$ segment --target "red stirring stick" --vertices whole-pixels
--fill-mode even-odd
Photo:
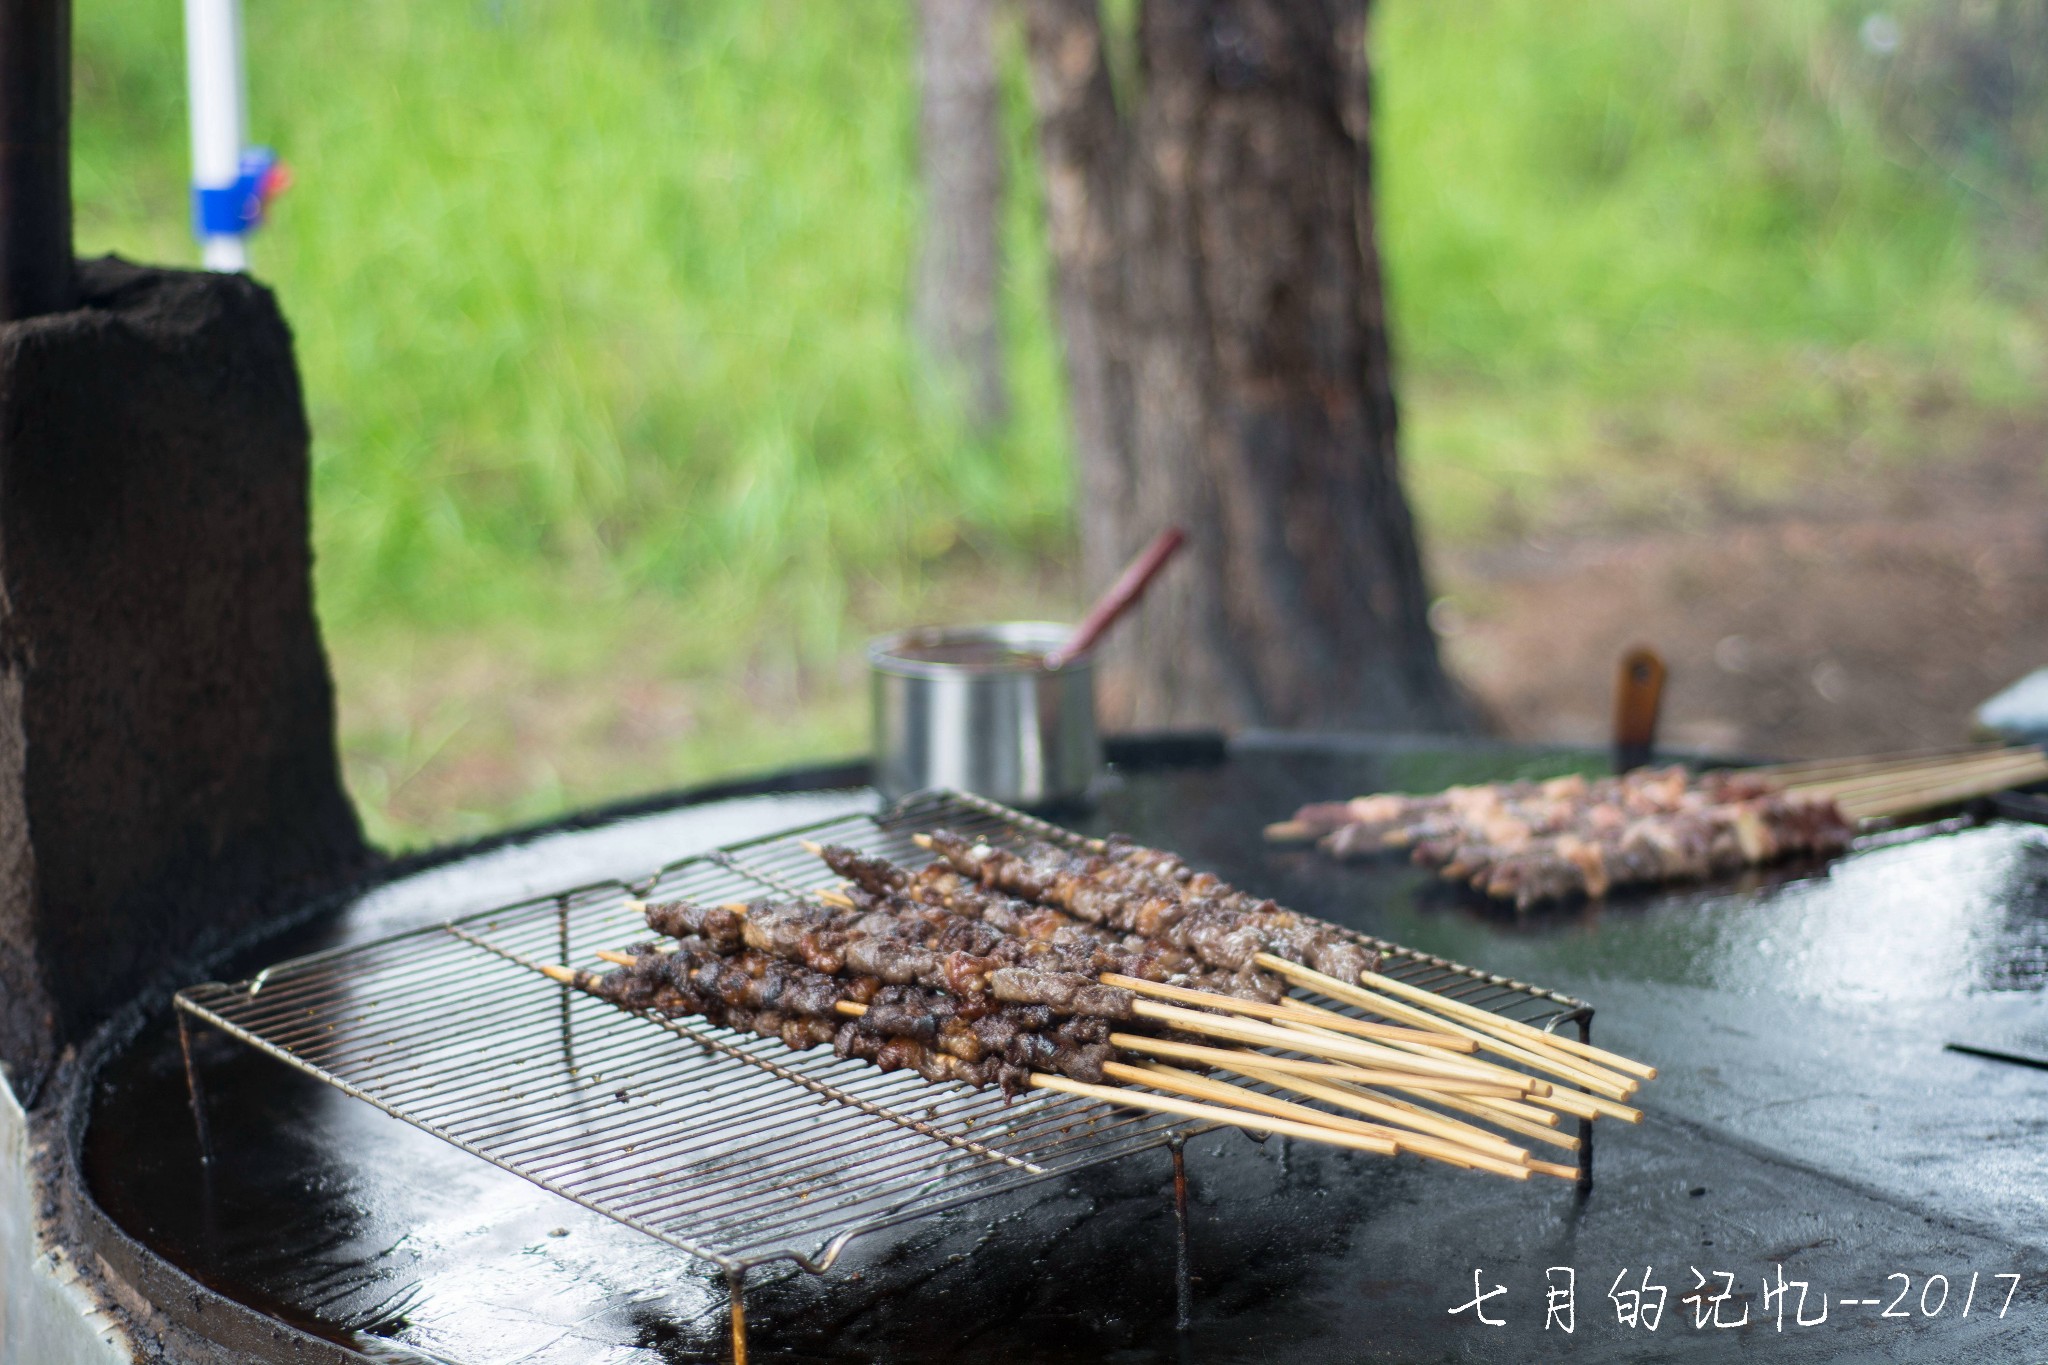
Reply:
[[[1092,648],[1106,631],[1137,603],[1152,581],[1185,541],[1185,534],[1178,526],[1172,526],[1160,533],[1148,547],[1127,566],[1113,585],[1097,600],[1081,623],[1067,640],[1044,656],[1044,666],[1053,670]]]

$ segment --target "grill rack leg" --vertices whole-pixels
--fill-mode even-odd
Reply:
[[[1589,1118],[1579,1118],[1577,1132],[1579,1140],[1576,1188],[1581,1198],[1590,1193],[1593,1186],[1593,1162],[1594,1124]],[[1591,1017],[1588,1013],[1577,1021],[1579,1039],[1582,1044],[1590,1044]]]
[[[744,1268],[739,1266],[727,1267],[726,1277],[729,1292],[732,1365],[748,1365],[747,1335],[744,1305]]]
[[[188,1090],[188,1101],[194,1121],[200,1163],[204,1168],[212,1165],[211,1146],[204,1095],[192,1047],[192,1020],[183,1010],[177,1010],[177,1018],[180,1044]]]
[[[560,987],[560,1036],[565,1066],[572,1081],[578,1076],[573,1037],[573,1004],[574,988],[565,982]],[[570,902],[567,896],[557,898],[557,931],[558,961],[564,964],[571,963],[569,916]]]
[[[1176,1233],[1175,1258],[1175,1289],[1176,1331],[1186,1332],[1192,1324],[1192,1290],[1189,1243],[1188,1190],[1185,1156],[1185,1137],[1175,1136],[1168,1144],[1171,1157],[1173,1177],[1173,1199]]]

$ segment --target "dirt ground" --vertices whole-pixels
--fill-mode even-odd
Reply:
[[[1794,507],[1625,534],[1454,551],[1437,556],[1437,621],[1453,666],[1501,732],[1514,737],[1598,742],[1609,734],[1615,664],[1626,647],[1647,643],[1669,665],[1661,735],[1672,746],[1773,756],[1837,755],[1946,743],[1969,738],[1975,707],[2007,684],[2048,662],[2048,420],[1994,430],[1969,457],[1815,492]]]

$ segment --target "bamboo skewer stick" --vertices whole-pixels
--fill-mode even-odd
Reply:
[[[1590,1118],[1605,1115],[1633,1123],[1639,1122],[1641,1114],[1639,1110],[1605,1097],[1531,1078],[1524,1073],[1481,1059],[1470,1064],[1484,1069],[1486,1073],[1505,1082],[1528,1086],[1525,1094],[1516,1098],[1531,1105],[1553,1104],[1557,1108],[1578,1117]],[[1417,1052],[1427,1051],[1409,1043],[1391,1045]]]
[[[2043,765],[2043,755],[2037,750],[2023,750],[1935,768],[1876,774],[1844,780],[1824,780],[1788,787],[1787,791],[1829,795],[1839,803],[1845,800],[1860,800],[1929,788],[1943,788],[1969,781],[1990,783],[2005,779],[2008,774],[2033,772]]]
[[[1494,1064],[1473,1056],[1479,1045],[1471,1039],[1443,1032],[1432,1027],[1408,1030],[1408,1037],[1388,1037],[1384,1039],[1389,1045],[1411,1051],[1452,1052],[1478,1066],[1490,1067]],[[1325,1007],[1290,997],[1283,1003],[1302,1018],[1286,1021],[1286,1026],[1308,1029],[1342,1031],[1341,1025],[1358,1023],[1353,1017]]]
[[[1599,1091],[1618,1100],[1633,1092],[1639,1083],[1635,1079],[1612,1074],[1586,1061],[1561,1055],[1545,1043],[1512,1036],[1504,1029],[1496,1030],[1491,1020],[1447,1018],[1288,962],[1285,967],[1272,966],[1304,985],[1390,1018],[1397,1018],[1471,1039],[1485,1050],[1552,1073],[1576,1085]],[[1432,1007],[1447,998],[1427,992],[1419,992]]]
[[[1483,1168],[1514,1179],[1526,1179],[1528,1172],[1576,1176],[1571,1169],[1531,1158],[1527,1151],[1487,1132],[1344,1082],[1330,1088],[1270,1067],[1288,1059],[1268,1059],[1268,1068],[1253,1064],[1237,1068],[1233,1068],[1276,1087],[1306,1094],[1327,1090],[1349,1108],[1394,1119],[1398,1125],[1423,1130],[1420,1136],[1364,1125],[1155,1063],[1143,1068],[1111,1062],[1104,1071],[1146,1084],[1166,1083],[1183,1089],[1200,1088],[1214,1097],[1227,1090],[1242,1100],[1255,1100],[1264,1113],[1183,1101],[1033,1072],[1031,1086],[1133,1107],[1387,1155],[1403,1150],[1458,1166]],[[544,975],[558,982],[587,989],[587,975],[557,964],[537,964]],[[866,1005],[840,1000],[834,1010],[851,1018],[866,1014]],[[635,960],[629,955],[606,950],[597,955],[606,960]],[[1554,1142],[1557,1135],[1539,1134]]]
[[[1558,1076],[1574,1084],[1619,1102],[1634,1091],[1636,1082],[1549,1054],[1540,1054],[1528,1048],[1328,976],[1269,953],[1259,953],[1256,962],[1321,993],[1387,1017],[1468,1037],[1486,1050]]]
[[[1790,790],[1922,774],[1936,774],[1986,762],[1997,762],[2025,751],[2015,746],[1993,746],[1971,751],[1907,761],[1853,760],[1830,765],[1817,765],[1806,770],[1777,772],[1763,770],[1762,775]]]
[[[1478,1099],[1456,1094],[1424,1092],[1406,1085],[1386,1085],[1381,1089],[1395,1091],[1437,1106],[1452,1109],[1489,1124],[1514,1132],[1526,1138],[1574,1152],[1582,1145],[1576,1135],[1561,1132],[1539,1120],[1526,1119],[1507,1112],[1485,1107]],[[1543,1113],[1552,1126],[1557,1122],[1555,1114]]]
[[[1573,1117],[1591,1120],[1601,1116],[1601,1111],[1590,1102],[1592,1098],[1582,1091],[1556,1091],[1551,1095],[1540,1100],[1532,1099],[1529,1103],[1538,1104]]]
[[[1549,1095],[1554,1088],[1552,1083],[1483,1058],[1460,1056],[1456,1060],[1462,1062],[1476,1079],[1482,1076],[1520,1091],[1516,1099],[1532,1099]],[[1386,1045],[1423,1057],[1442,1056],[1441,1051],[1435,1045],[1396,1041]],[[1303,1023],[1280,1025],[1286,1028],[1321,1033],[1318,1025]],[[1440,1037],[1452,1041],[1470,1041],[1444,1032]]]
[[[1930,766],[1987,753],[2005,751],[2015,747],[2004,741],[1995,740],[1977,744],[1958,746],[1942,746],[1874,755],[1789,761],[1746,768],[1742,771],[1788,782],[1826,774],[1855,775],[1862,772],[1918,766]]]
[[[1470,1053],[1477,1049],[1470,1040],[1449,1038],[1431,1031],[1371,1023],[1312,1006],[1286,1002],[1274,1004],[1145,980],[1116,973],[1104,973],[1099,979],[1103,984],[1124,989],[1135,994],[1212,1008],[1264,1019],[1306,1024],[1379,1041],[1420,1043],[1451,1052]]]
[[[1531,1168],[1531,1159],[1526,1152],[1519,1158],[1512,1158],[1493,1148],[1481,1148],[1449,1137],[1439,1136],[1399,1122],[1402,1117],[1398,1111],[1388,1111],[1385,1116],[1396,1122],[1371,1125],[1396,1142],[1401,1150],[1520,1179],[1526,1177]],[[1364,1106],[1350,1103],[1349,1107],[1364,1111]],[[1295,1093],[1310,1094],[1306,1088]]]
[[[1973,767],[2001,763],[2024,751],[2011,749],[2003,749],[1979,754],[1938,761],[1818,771],[1803,775],[1796,774],[1775,778],[1782,790],[1795,793],[1824,792],[1866,783],[1880,783],[1967,771]]]
[[[1843,804],[1844,813],[1859,821],[1878,822],[1919,815],[1944,807],[1957,805],[1998,792],[2048,779],[2048,763],[2037,769],[2031,769],[2022,774],[2008,774],[2009,780],[1990,782],[1974,779],[1961,779],[1948,786],[1856,799]]]
[[[1512,1076],[1524,1092],[1530,1089],[1534,1079],[1501,1069],[1444,1057],[1427,1057],[1374,1043],[1214,1015],[1139,999],[1133,1005],[1133,1013],[1186,1031],[1323,1057],[1360,1063],[1369,1069],[1393,1069],[1493,1083],[1499,1076]]]
[[[1168,1023],[1184,1031],[1210,1034],[1241,1042],[1283,1047],[1313,1055],[1342,1057],[1343,1061],[1323,1064],[1343,1072],[1360,1071],[1422,1080],[1424,1089],[1454,1089],[1475,1095],[1509,1097],[1544,1093],[1550,1088],[1539,1080],[1482,1062],[1437,1062],[1433,1058],[1445,1055],[1437,1049],[1404,1042],[1395,1044],[1423,1055],[1413,1055],[1329,1035],[1322,1037],[1299,1030],[1277,1028],[1138,1000],[1133,1013]],[[599,950],[592,955],[609,964],[632,966],[637,959],[631,954],[615,950]],[[848,1002],[840,1002],[841,1013],[865,1012]],[[1217,1001],[1235,1001],[1234,997],[1212,996]],[[1199,997],[1207,993],[1188,991]],[[1417,1031],[1397,1030],[1406,1035]]]
[[[1273,1133],[1390,1156],[1400,1150],[1392,1140],[1331,1127],[1175,1099],[1117,1087],[1092,1084],[1041,1073],[1031,1073],[1030,1082],[1034,1088],[1058,1091],[1121,1105]],[[569,967],[550,964],[536,964],[543,975],[563,984],[581,987],[579,973]],[[836,1011],[855,1018],[866,1012],[866,1006],[843,1000],[835,1005]]]
[[[1526,1121],[1530,1124],[1541,1124],[1546,1128],[1555,1128],[1559,1121],[1555,1109],[1545,1109],[1533,1100],[1520,1097],[1513,1099],[1500,1099],[1491,1095],[1469,1095],[1470,1103]]]
[[[1624,1071],[1642,1080],[1654,1080],[1659,1073],[1656,1067],[1569,1036],[1538,1029],[1521,1021],[1509,1020],[1516,1033],[1526,1032],[1538,1038],[1547,1039],[1550,1045],[1580,1059]]]
[[[1954,776],[1942,783],[1859,791],[1835,798],[1846,814],[1859,819],[1885,819],[1955,803],[2048,779],[2048,759],[2035,758],[2021,765]]]
[[[1846,814],[1859,819],[1876,818],[1862,813],[1873,809],[1911,811],[2039,781],[2048,763],[2032,757],[2013,762],[1863,782],[1840,788],[1812,789],[1833,801]]]
[[[1363,1084],[1397,1084],[1427,1091],[1447,1091],[1485,1097],[1511,1098],[1528,1093],[1526,1088],[1471,1079],[1433,1076],[1405,1068],[1366,1070],[1353,1065],[1296,1061],[1292,1059],[1269,1059],[1273,1065],[1302,1074],[1333,1076]],[[1207,1048],[1129,1034],[1115,1034],[1110,1041],[1127,1051],[1152,1052],[1222,1065],[1236,1054],[1227,1049]],[[638,960],[633,954],[612,950],[598,950],[592,956],[614,965],[631,966]],[[854,1002],[839,1002],[841,1014],[855,1015]]]
[[[1421,1005],[1484,1030],[1496,1031],[1535,1050],[1561,1050],[1585,1062],[1629,1073],[1644,1080],[1656,1078],[1657,1068],[1600,1048],[1540,1030],[1533,1026],[1369,970],[1359,975],[1361,984]]]
[[[1464,1029],[1474,1038],[1497,1038],[1501,1043],[1514,1048],[1526,1048],[1541,1060],[1537,1062],[1523,1062],[1528,1066],[1544,1066],[1561,1077],[1561,1083],[1583,1085],[1583,1081],[1576,1081],[1582,1069],[1591,1070],[1585,1062],[1553,1052],[1547,1048],[1532,1048],[1512,1036],[1497,1036],[1478,1024],[1466,1025],[1457,1019],[1450,1019],[1450,1025]],[[1614,1085],[1626,1088],[1626,1093],[1633,1093],[1636,1088],[1634,1081],[1624,1081],[1618,1076],[1614,1076]],[[1502,1056],[1510,1055],[1490,1047],[1486,1049]],[[1396,1048],[1409,1048],[1409,1044],[1390,1044]],[[1542,1095],[1549,1092],[1536,1089],[1531,1095]],[[1495,1062],[1484,1062],[1489,1066],[1495,1066]],[[1607,1072],[1594,1072],[1605,1077]],[[1508,1072],[1520,1076],[1521,1072]],[[1498,1070],[1507,1070],[1504,1065]]]
[[[1380,1125],[1375,1125],[1162,1064],[1133,1065],[1109,1061],[1104,1066],[1104,1074],[1127,1083],[1176,1092],[1190,1098],[1226,1104],[1234,1108],[1340,1131],[1382,1138],[1399,1144],[1400,1135]]]
[[[1395,1140],[1392,1135],[1362,1121],[1324,1111],[1163,1064],[1149,1063],[1142,1066],[1110,1061],[1104,1064],[1104,1074],[1134,1084],[1175,1091],[1191,1098],[1212,1100],[1250,1111],[1351,1132],[1367,1133]]]
[[[1820,766],[1806,772],[1776,773],[1765,771],[1764,775],[1790,789],[1873,781],[1888,781],[1919,774],[1935,775],[2003,764],[2013,760],[2037,755],[2041,751],[2035,745],[1995,745],[1945,756],[1906,761],[1848,760],[1833,766]]]
[[[1377,1072],[1350,1066],[1326,1063],[1307,1063],[1238,1050],[1216,1049],[1118,1032],[1109,1036],[1112,1044],[1125,1050],[1178,1056],[1185,1060],[1216,1060],[1216,1064],[1238,1069],[1245,1058],[1272,1064],[1265,1068],[1304,1072],[1314,1067],[1313,1074],[1340,1073],[1345,1081],[1386,1075],[1389,1079],[1428,1092],[1454,1089],[1462,1093],[1486,1094],[1497,1091],[1507,1094],[1523,1093],[1510,1086],[1493,1086],[1457,1078],[1441,1078],[1401,1071]],[[835,1011],[846,1017],[862,1017],[867,1011],[867,1005],[845,1000],[835,1002]]]
[[[1426,1109],[1406,1099],[1398,1099],[1381,1091],[1372,1091],[1372,1098],[1414,1117],[1394,1120],[1414,1125],[1416,1121],[1425,1121],[1429,1124],[1457,1124],[1462,1128],[1471,1128],[1466,1124],[1458,1124],[1458,1119],[1448,1119],[1433,1109]],[[1555,1134],[1545,1128],[1531,1127],[1530,1136],[1554,1146],[1560,1146],[1573,1153],[1579,1151],[1579,1140],[1565,1134]],[[1443,1103],[1447,1105],[1456,1105],[1456,1101],[1447,1095],[1417,1095],[1416,1099],[1426,1099],[1432,1103]],[[1562,1169],[1552,1169],[1549,1175],[1559,1175],[1559,1171],[1568,1171],[1567,1179],[1577,1179],[1577,1170],[1564,1165]],[[1350,1091],[1357,1088],[1337,1083],[1338,1091]],[[1499,1121],[1499,1117],[1487,1117],[1487,1121]],[[1529,1164],[1539,1164],[1533,1160]]]
[[[1134,1003],[1134,1013],[1170,1023],[1184,1031],[1206,1033],[1242,1042],[1256,1042],[1319,1055],[1345,1056],[1348,1071],[1357,1069],[1360,1061],[1389,1074],[1424,1075],[1460,1083],[1455,1087],[1472,1094],[1511,1096],[1532,1094],[1549,1089],[1543,1082],[1484,1063],[1467,1063],[1450,1070],[1427,1059],[1376,1049],[1366,1056],[1325,1048],[1315,1036],[1292,1030],[1247,1034],[1263,1026],[1247,1023],[1233,1027],[1229,1019],[1166,1007],[1167,1014],[1141,1000]],[[629,967],[637,960],[634,955],[614,950],[599,950],[593,955],[604,962]],[[1205,996],[1206,992],[1184,991],[1185,996]],[[1357,1023],[1332,1012],[1331,1017]],[[1332,1043],[1343,1044],[1346,1040],[1333,1037]],[[1235,1000],[1216,995],[1215,1000]],[[1405,1035],[1415,1030],[1396,1030]],[[1424,1088],[1454,1088],[1448,1085]]]
[[[1542,1102],[1553,1089],[1542,1081],[1481,1061],[1466,1062],[1456,1075],[1444,1075],[1442,1067],[1418,1065],[1397,1054],[1382,1054],[1362,1068],[1355,1056],[1342,1062],[1304,1063],[1274,1058],[1290,1067],[1328,1069],[1304,1074],[1344,1073],[1343,1078],[1431,1093],[1456,1093],[1503,1104],[1518,1099]],[[1206,1028],[1194,1021],[1214,1017],[1195,1015],[1193,1020],[1177,1017],[1167,1020],[1188,1031],[1203,1030],[1235,1041],[1260,1043],[1328,1056],[1321,1049],[1303,1046],[1301,1030],[1282,1030],[1294,1036],[1249,1038],[1223,1021],[1220,1028]],[[1603,1112],[1630,1122],[1639,1121],[1639,1112],[1624,1106],[1603,1103],[1597,1097],[1566,1093],[1569,1097],[1552,1106],[1578,1117],[1593,1117]],[[593,955],[607,963],[629,966],[636,960],[631,954],[601,949]],[[1167,1040],[1147,1040],[1135,1035],[1122,1035],[1142,1046],[1129,1046],[1129,1050],[1156,1049]],[[849,1002],[840,1002],[840,1013],[858,1016],[865,1009]],[[1414,1052],[1435,1051],[1412,1043],[1398,1042],[1393,1045]],[[1304,1005],[1302,1009],[1344,1020],[1348,1017]],[[1533,1121],[1521,1114],[1510,1115],[1526,1122]]]
[[[1388,1139],[1345,1132],[1333,1128],[1250,1113],[1229,1108],[1138,1091],[1126,1087],[1095,1084],[1034,1072],[1030,1079],[1034,1088],[1050,1090],[1127,1107],[1150,1110],[1255,1131],[1262,1131],[1389,1156],[1397,1154],[1399,1145]]]
[[[1108,1042],[1121,1050],[1238,1070],[1240,1063],[1287,1074],[1348,1081],[1363,1085],[1388,1085],[1430,1093],[1452,1093],[1465,1096],[1507,1099],[1517,1098],[1524,1093],[1513,1087],[1455,1078],[1443,1078],[1393,1070],[1368,1070],[1350,1065],[1308,1061],[1237,1049],[1217,1048],[1128,1033],[1112,1033]]]
[[[1545,1097],[1532,1097],[1531,1102],[1552,1107],[1576,1117],[1588,1119],[1611,1117],[1633,1125],[1641,1122],[1642,1110],[1580,1091],[1560,1089]]]
[[[1338,1071],[1349,1073],[1343,1080],[1356,1084],[1371,1079],[1374,1073],[1312,1063],[1294,1063],[1287,1059],[1222,1049],[1213,1049],[1127,1034],[1111,1034],[1110,1043],[1127,1051],[1159,1050],[1163,1055],[1176,1055],[1188,1060],[1211,1061],[1248,1077],[1285,1087],[1295,1086],[1294,1080],[1276,1081],[1275,1076],[1297,1077],[1300,1068],[1319,1066],[1319,1072]],[[1470,1143],[1461,1135],[1468,1131],[1491,1147],[1526,1153],[1494,1135],[1388,1098],[1386,1103],[1422,1116],[1445,1140]],[[1396,1076],[1388,1078],[1417,1094],[1437,1095],[1425,1078]],[[1529,1126],[1546,1140],[1575,1151],[1579,1141]],[[835,1010],[849,1017],[861,1017],[868,1007],[851,1001],[836,1002]],[[1123,1063],[1105,1063],[1105,1075],[1139,1070]],[[1150,1067],[1176,1076],[1193,1076],[1183,1070],[1154,1063]],[[1353,1090],[1353,1084],[1344,1084],[1344,1090],[1355,1095],[1366,1093]],[[1211,1084],[1236,1089],[1220,1081]]]
[[[1147,1067],[1120,1067],[1120,1074],[1135,1082],[1253,1108],[1267,1104],[1275,1114],[1313,1117],[1305,1120],[1324,1123],[1393,1140],[1402,1151],[1466,1168],[1480,1168],[1515,1179],[1527,1179],[1528,1165],[1459,1144],[1401,1128],[1363,1122],[1273,1097],[1169,1066],[1155,1064]]]
[[[1527,1087],[1525,1094],[1517,1098],[1532,1100],[1547,1096],[1557,1088],[1552,1083],[1485,1059],[1475,1059],[1473,1065],[1483,1070],[1484,1074],[1501,1082]],[[1428,1050],[1415,1045],[1405,1044],[1390,1044],[1410,1051],[1426,1054]]]
[[[1497,1083],[1514,1087],[1519,1092],[1515,1098],[1535,1098],[1549,1095],[1554,1088],[1553,1083],[1485,1059],[1459,1057],[1466,1063],[1475,1079],[1481,1076],[1489,1077]],[[1433,1046],[1402,1041],[1387,1045],[1421,1057],[1442,1056],[1441,1052]],[[1280,1026],[1320,1034],[1319,1026],[1307,1024],[1289,1024]],[[1448,1039],[1454,1035],[1443,1034]]]
[[[1529,1155],[1527,1150],[1472,1125],[1411,1106],[1406,1107],[1378,1093],[1338,1083],[1327,1083],[1253,1071],[1249,1078],[1299,1093],[1473,1149],[1496,1159],[1523,1165]]]
[[[1386,994],[1369,991],[1269,954],[1259,954],[1257,963],[1309,988],[1397,1022],[1373,1024],[1302,1001],[1260,1002],[1106,973],[1097,979],[1137,995],[1132,1012],[1184,1031],[1321,1058],[1310,1062],[1123,1034],[1114,1040],[1125,1049],[1222,1066],[1261,1078],[1275,1074],[1326,1078],[1348,1092],[1375,1083],[1569,1149],[1578,1141],[1551,1131],[1558,1111],[1584,1118],[1606,1115],[1639,1122],[1641,1112],[1618,1102],[1655,1073],[1655,1068],[1375,974],[1367,977]],[[1595,1092],[1556,1089],[1545,1081],[1469,1055],[1481,1049]],[[1485,1140],[1494,1136],[1400,1100],[1365,1100],[1394,1106],[1427,1124],[1453,1125]],[[849,907],[855,903],[836,884],[812,895]],[[632,955],[602,951],[599,960],[630,965]],[[1161,1000],[1179,1000],[1220,1014],[1162,1004]],[[841,1001],[841,1013],[860,1015],[865,1008]],[[644,910],[644,902],[628,901],[629,908]],[[725,907],[745,915],[747,905]]]
[[[1412,1100],[1400,1099],[1382,1094],[1380,1098],[1397,1109],[1411,1115],[1432,1119],[1441,1119],[1445,1116]],[[1543,1129],[1545,1139],[1554,1145],[1564,1145],[1565,1136]],[[1576,1150],[1576,1139],[1571,1139],[1571,1150]],[[1458,1120],[1447,1120],[1453,1122]]]
[[[1560,1121],[1559,1114],[1553,1110],[1540,1107],[1532,1101],[1520,1098],[1470,1097],[1470,1102],[1482,1108],[1550,1128],[1555,1129]]]

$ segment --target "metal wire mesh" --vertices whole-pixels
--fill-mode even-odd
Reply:
[[[1202,1125],[1040,1091],[1006,1102],[998,1092],[944,1085],[713,1026],[632,1014],[539,975],[537,964],[592,965],[591,953],[648,937],[630,898],[729,900],[813,890],[831,879],[802,841],[838,842],[909,863],[923,860],[912,834],[940,827],[1011,846],[1036,838],[1083,845],[1080,836],[975,798],[943,792],[913,797],[880,815],[841,817],[682,860],[639,882],[590,885],[418,931],[272,966],[245,983],[196,985],[177,995],[179,1010],[551,1191],[728,1269],[786,1257],[814,1270],[826,1269],[855,1235],[1158,1146]],[[1591,1016],[1583,1002],[1360,936],[1382,951],[1385,974],[1545,1028]]]

